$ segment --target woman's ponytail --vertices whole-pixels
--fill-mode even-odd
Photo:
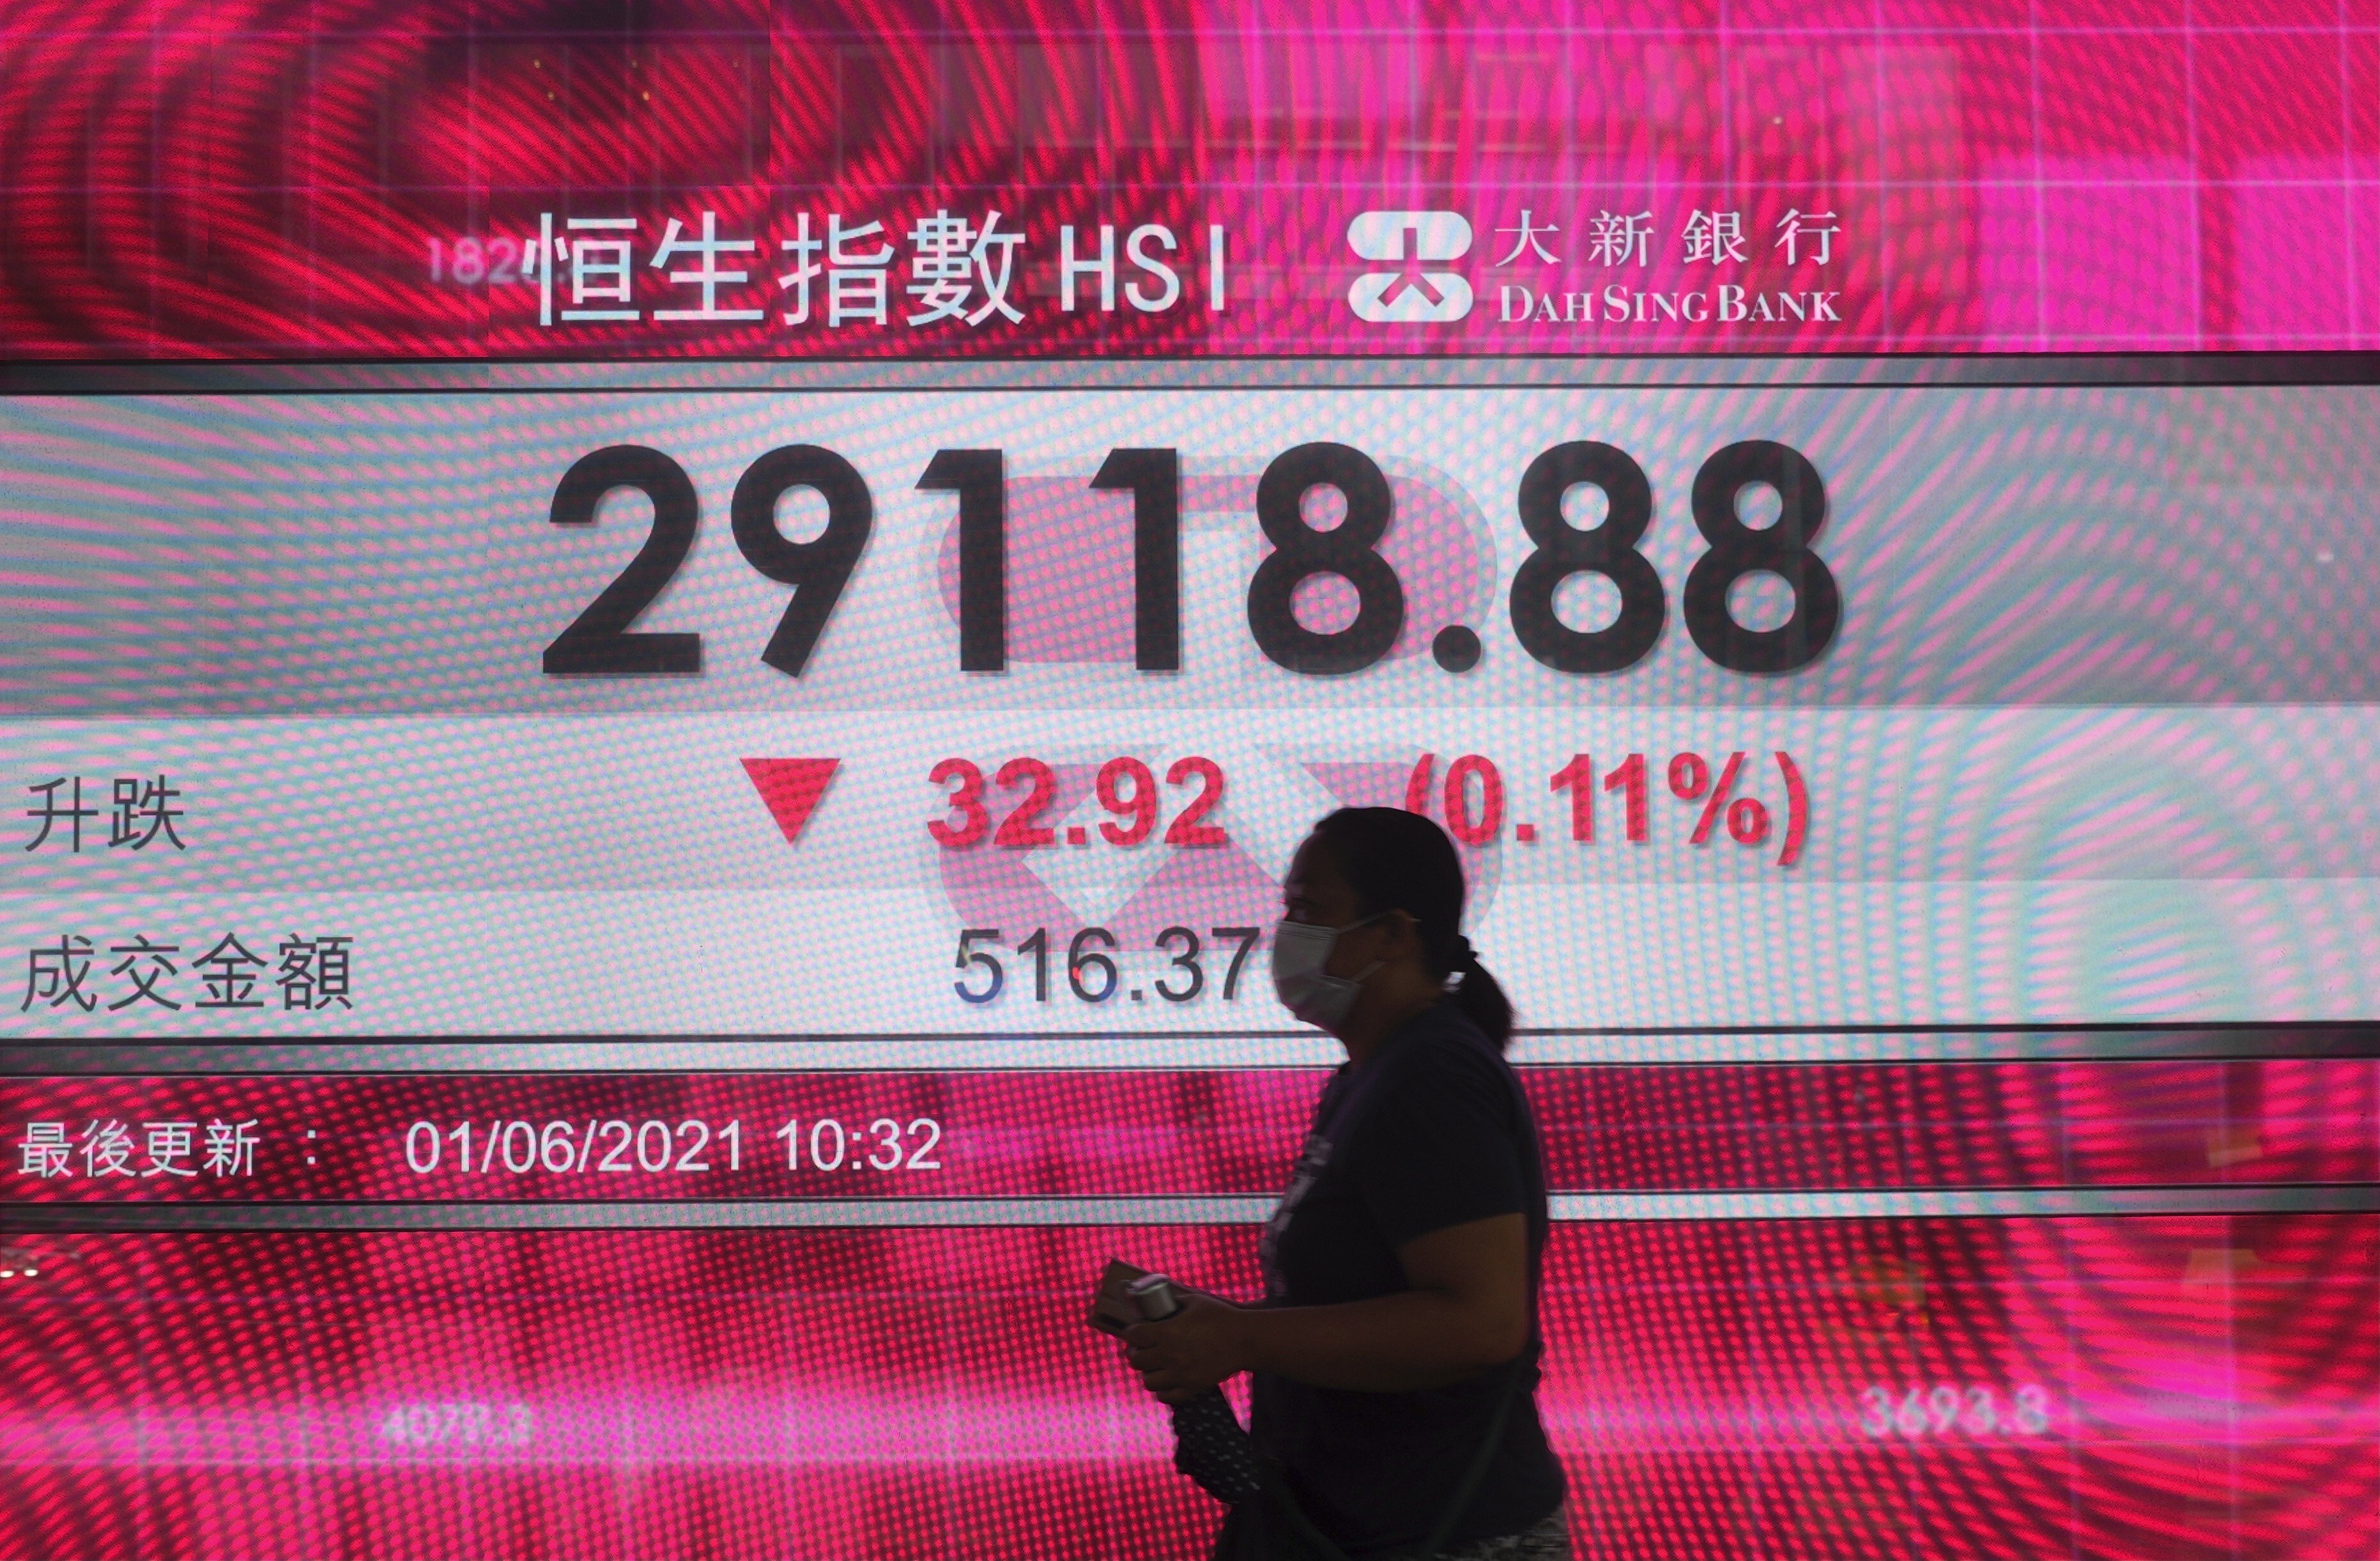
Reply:
[[[1500,982],[1480,964],[1466,937],[1457,933],[1452,973],[1458,982],[1451,994],[1454,1003],[1500,1052],[1508,1048],[1512,1032],[1512,1008]]]

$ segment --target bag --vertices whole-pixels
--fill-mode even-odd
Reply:
[[[1175,1441],[1174,1467],[1219,1501],[1234,1507],[1259,1498],[1264,1489],[1264,1472],[1252,1436],[1240,1423],[1233,1409],[1219,1390],[1210,1390],[1170,1408]]]
[[[1239,1502],[1231,1507],[1211,1551],[1211,1561],[1349,1561],[1344,1551],[1313,1524],[1288,1490],[1283,1471],[1260,1454],[1255,1455],[1260,1482],[1257,1499]],[[1424,1558],[1438,1555],[1482,1484],[1500,1444],[1517,1390],[1532,1364],[1526,1350],[1514,1361],[1479,1449],[1445,1511],[1414,1554]]]

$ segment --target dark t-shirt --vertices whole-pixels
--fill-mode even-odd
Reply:
[[[1477,1028],[1452,1005],[1443,1002],[1399,1028],[1361,1070],[1343,1065],[1327,1086],[1291,1183],[1260,1243],[1268,1305],[1304,1306],[1350,1302],[1409,1289],[1396,1250],[1419,1236],[1498,1214],[1524,1213],[1529,1237],[1531,1336],[1497,1456],[1447,1542],[1450,1545],[1525,1531],[1557,1508],[1565,1488],[1536,1409],[1536,1295],[1548,1219],[1543,1167],[1533,1120],[1514,1073]],[[1253,1433],[1285,1470],[1291,1491],[1314,1523],[1353,1555],[1417,1545],[1441,1518],[1475,1456],[1514,1366],[1501,1364],[1450,1387],[1383,1394],[1313,1387],[1262,1372],[1254,1375]]]

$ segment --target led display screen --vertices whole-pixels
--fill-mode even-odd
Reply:
[[[0,18],[0,1558],[1204,1556],[1223,1510],[1173,1470],[1168,1421],[1082,1314],[1111,1257],[1243,1299],[1339,1044],[1281,1006],[1270,970],[1290,854],[1335,807],[1406,808],[1447,830],[1470,882],[1467,934],[1517,1006],[1511,1057],[1541,1126],[1550,1201],[1539,1399],[1580,1556],[2362,1557],[2380,1542],[2380,534],[2369,518],[2380,427],[2380,10],[2242,0],[1111,6],[481,0],[475,6],[20,2]]]

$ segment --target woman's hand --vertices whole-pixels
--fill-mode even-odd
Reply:
[[[1165,1321],[1137,1323],[1123,1332],[1127,1361],[1142,1375],[1145,1386],[1157,1397],[1169,1404],[1184,1402],[1245,1369],[1241,1342],[1244,1310],[1202,1293],[1184,1291],[1182,1310]]]

